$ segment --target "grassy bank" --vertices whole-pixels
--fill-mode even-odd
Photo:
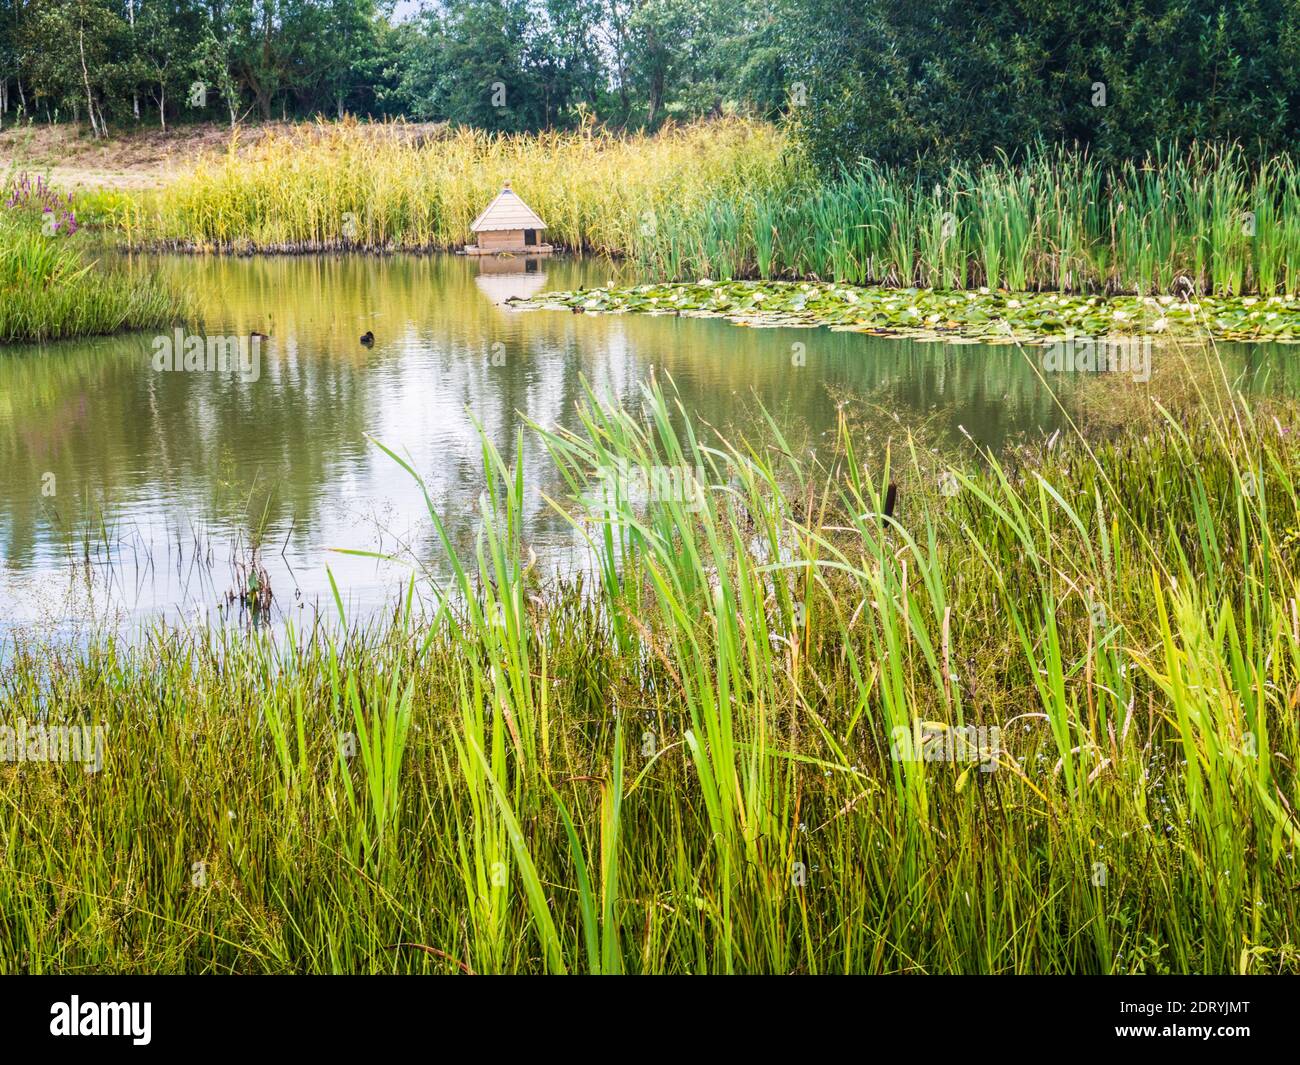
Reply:
[[[90,250],[78,233],[77,206],[72,196],[56,194],[39,179],[23,175],[9,181],[0,199],[0,344],[54,340],[168,326],[188,313],[183,298],[144,274],[133,273],[126,264],[105,264],[103,257]]]
[[[106,641],[84,654],[21,644],[0,689],[2,719],[105,725],[104,766],[0,764],[0,967],[9,970],[367,971],[1294,972],[1300,969],[1295,857],[1300,681],[1296,548],[1300,539],[1297,410],[1248,410],[1189,353],[1190,401],[1167,411],[1122,392],[1142,415],[1091,446],[1069,434],[990,462],[945,463],[926,448],[866,431],[846,410],[838,445],[818,461],[794,454],[777,433],[752,443],[716,439],[652,386],[638,412],[586,404],[582,433],[539,431],[573,490],[560,506],[592,544],[598,580],[554,585],[535,570],[522,528],[525,487],[489,445],[477,556],[454,561],[437,618],[331,639],[161,635],[136,651]]]
[[[519,309],[565,309],[579,313],[637,313],[724,317],[739,324],[762,327],[824,325],[836,329],[950,341],[966,338],[986,343],[1039,342],[1062,337],[1213,337],[1224,340],[1290,343],[1300,341],[1300,301],[1291,296],[1177,299],[1173,297],[1110,297],[997,291],[947,292],[803,282],[714,282],[707,279],[693,283],[671,283],[553,292],[507,302]]]

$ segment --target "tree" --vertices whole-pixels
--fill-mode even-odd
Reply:
[[[439,86],[446,117],[458,123],[494,130],[517,131],[544,125],[544,109],[526,61],[534,29],[533,12],[526,0],[449,0],[438,28],[442,53]]]
[[[174,93],[184,88],[196,74],[199,55],[197,44],[202,40],[203,20],[201,13],[187,0],[148,0],[141,8],[134,27],[134,42],[139,72],[158,111],[159,125],[164,131],[167,127],[167,106]]]
[[[1103,160],[1133,159],[1172,139],[1239,139],[1260,151],[1280,151],[1295,144],[1299,132],[1298,0],[1109,0],[1083,7],[1070,0],[909,0],[864,4],[857,0],[805,0],[791,7],[786,62],[793,77],[807,86],[809,99],[795,115],[816,160],[829,167],[862,156],[890,162],[944,165],[952,160],[987,158],[1001,150],[1013,153],[1039,140],[1086,144]]]
[[[111,91],[117,70],[110,56],[123,54],[124,25],[104,0],[31,0],[21,27],[20,49],[26,54],[29,78],[37,101],[53,101],[55,109],[66,107],[78,118],[83,104],[94,136],[104,136],[107,132],[102,103],[106,89]]]

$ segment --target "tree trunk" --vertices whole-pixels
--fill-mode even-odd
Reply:
[[[83,77],[83,83],[87,99],[89,119],[92,127],[92,133],[97,139],[99,136],[99,130],[95,114],[94,100],[90,85],[84,50],[84,32],[79,25],[79,47]]]
[[[647,121],[647,125],[653,126],[662,102],[664,89],[664,77],[662,71],[656,70],[651,79],[649,103]]]
[[[165,109],[165,83],[160,83],[160,91],[158,103],[160,122],[160,126],[163,132],[166,132]]]
[[[136,6],[135,0],[128,0],[127,7],[128,18],[132,33],[132,48],[134,49],[135,8]],[[140,107],[138,90],[133,89],[132,95],[133,101],[133,114],[136,121],[140,121]]]
[[[663,101],[665,77],[664,68],[664,60],[661,54],[656,33],[652,30],[647,34],[646,47],[652,70],[650,85],[647,125],[653,126]]]

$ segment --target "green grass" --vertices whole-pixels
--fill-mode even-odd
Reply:
[[[128,263],[110,264],[90,250],[82,234],[46,233],[40,210],[0,205],[0,343],[39,342],[164,327],[184,318],[188,312],[184,298],[153,279],[140,268]]]
[[[1221,295],[1295,293],[1300,286],[1300,169],[1291,157],[1279,157],[1253,169],[1235,147],[1179,149],[1171,146],[1141,164],[1106,171],[1085,156],[1062,149],[1032,151],[1025,159],[949,169],[939,179],[869,163],[832,181],[810,182],[803,171],[791,170],[792,183],[664,214],[664,224],[625,249],[645,270],[665,279],[790,277],[947,290],[979,287],[1093,293],[1161,294],[1178,289]]]
[[[0,968],[6,971],[833,972],[1295,972],[1300,969],[1296,875],[1300,677],[1296,551],[1300,541],[1299,420],[1290,404],[1251,410],[1187,352],[1190,400],[1089,443],[1076,436],[952,465],[905,435],[871,435],[846,412],[837,445],[818,462],[789,447],[773,424],[765,439],[727,441],[697,425],[653,383],[638,410],[608,409],[588,397],[577,434],[537,428],[570,489],[554,501],[592,545],[595,577],[555,584],[540,577],[525,540],[523,475],[484,443],[483,531],[472,557],[447,556],[432,618],[404,610],[382,627],[286,636],[160,633],[134,649],[105,638],[86,651],[11,644],[0,690],[3,720],[83,721],[107,726],[106,765],[94,775],[75,765],[0,765]],[[937,737],[963,725],[1000,726],[1002,743],[958,762],[896,759],[921,721]]]

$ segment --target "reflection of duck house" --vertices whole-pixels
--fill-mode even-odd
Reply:
[[[547,228],[538,215],[512,191],[508,180],[500,192],[471,225],[471,231],[477,235],[477,244],[465,246],[465,253],[470,255],[525,254],[550,254],[553,246],[540,242],[540,233]]]
[[[511,298],[527,299],[545,287],[546,273],[539,269],[538,259],[531,257],[502,256],[482,258],[478,265],[478,273],[474,278],[476,286],[496,303],[502,303]]]

